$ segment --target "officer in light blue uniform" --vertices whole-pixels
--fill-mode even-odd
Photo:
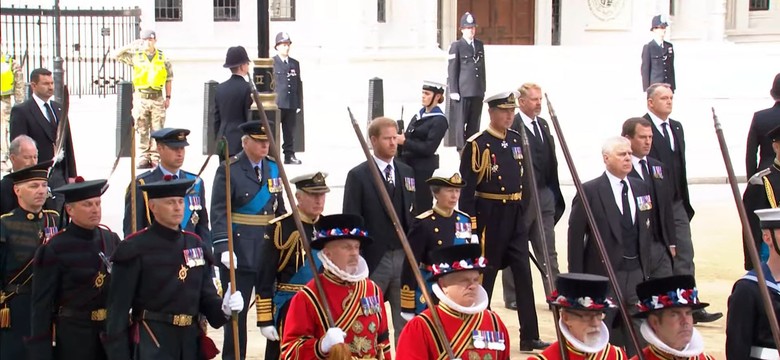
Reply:
[[[251,303],[249,298],[256,284],[260,267],[265,260],[265,254],[261,251],[267,226],[271,220],[286,213],[283,198],[283,187],[276,160],[268,155],[269,148],[268,131],[259,121],[249,121],[239,126],[243,133],[241,140],[243,150],[220,165],[215,176],[211,202],[212,237],[215,257],[221,261],[220,278],[224,292],[229,281],[228,265],[230,260],[227,252],[228,244],[227,226],[232,226],[233,244],[236,268],[236,287],[244,296],[244,310],[239,315],[239,328],[240,356],[234,353],[232,327],[225,328],[222,353],[223,359],[244,359],[246,355],[246,335],[247,309]],[[231,208],[227,209],[226,186],[226,166],[230,166]],[[228,210],[231,214],[231,225],[227,221]]]

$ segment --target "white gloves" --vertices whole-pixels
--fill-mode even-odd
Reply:
[[[400,313],[401,317],[408,322],[409,321],[410,321],[414,318],[415,314],[414,313],[402,312]]]
[[[223,298],[222,311],[226,316],[230,316],[233,311],[242,311],[244,307],[244,301],[240,291],[236,291],[235,293],[231,295],[231,286],[233,285],[229,283],[227,287],[226,292]]]
[[[329,353],[329,351],[334,345],[344,343],[344,338],[345,340],[347,334],[341,329],[337,327],[333,327],[328,329],[326,333],[322,338],[320,345],[320,349],[322,353]]]
[[[459,93],[451,93],[450,95],[450,99],[451,99],[455,101],[459,101],[460,99],[460,97]]]
[[[260,331],[263,336],[267,339],[271,341],[279,341],[279,336],[277,331],[275,327],[273,326],[265,326],[260,328]]]
[[[230,267],[230,251],[226,251],[221,253],[221,262],[225,267],[229,269]],[[238,266],[237,262],[237,258],[234,252],[233,254],[233,260],[234,266]]]

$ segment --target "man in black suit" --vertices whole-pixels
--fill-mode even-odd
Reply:
[[[653,247],[652,212],[653,204],[649,186],[642,181],[628,176],[632,169],[630,141],[623,137],[614,137],[607,140],[601,148],[606,171],[600,176],[582,185],[594,216],[596,225],[607,250],[609,259],[621,288],[626,308],[633,313],[638,299],[635,291],[636,285],[648,279],[655,270],[653,266]],[[589,226],[581,198],[582,194],[577,194],[572,203],[568,233],[568,267],[570,272],[606,275],[607,273],[593,235],[594,229]],[[619,346],[626,347],[630,357],[639,352],[630,345],[625,325],[612,311],[604,321],[610,329],[610,343]],[[640,325],[638,320],[633,324],[638,334]]]
[[[470,13],[466,12],[460,19],[460,25],[462,37],[451,44],[448,57],[448,83],[450,98],[453,102],[451,106],[453,114],[450,118],[450,129],[455,132],[455,143],[458,150],[463,148],[465,141],[480,130],[482,104],[486,89],[486,77],[484,47],[483,42],[475,38],[477,24],[474,18]]]
[[[653,255],[655,270],[648,275],[653,278],[673,275],[673,258],[676,254],[676,246],[675,227],[672,205],[671,179],[667,169],[660,161],[648,156],[653,140],[652,124],[646,118],[636,117],[626,120],[623,124],[621,135],[630,141],[632,153],[632,169],[629,176],[643,181],[649,186],[653,205],[652,210],[652,229],[654,233]]]
[[[48,69],[39,68],[32,71],[30,77],[30,85],[33,93],[32,97],[21,104],[14,106],[11,111],[10,132],[10,138],[14,139],[20,135],[27,135],[36,142],[38,150],[38,163],[54,159],[55,164],[49,175],[49,187],[53,189],[74,181],[77,174],[70,124],[66,122],[62,124],[64,130],[58,135],[60,121],[64,120],[61,113],[63,107],[58,103],[52,100],[54,85],[52,74]],[[54,210],[63,215],[64,201],[63,197],[54,197],[53,202]],[[55,153],[61,149],[55,149],[59,135],[64,136],[62,151]],[[67,216],[61,216],[63,224],[67,224]]]
[[[242,148],[241,138],[244,133],[239,129],[240,125],[250,120],[250,108],[252,104],[251,91],[251,86],[245,79],[249,71],[250,61],[244,46],[236,46],[228,48],[224,68],[229,68],[232,74],[230,78],[217,86],[215,92],[214,127],[213,131],[217,142],[224,135],[228,142],[229,156],[233,156],[241,152]],[[224,161],[224,150],[218,150],[220,161]]]
[[[372,163],[364,162],[350,170],[345,181],[343,208],[343,213],[361,215],[365,220],[365,228],[373,239],[373,243],[363,249],[363,255],[369,268],[371,279],[380,287],[391,307],[396,342],[406,322],[401,315],[401,304],[400,300],[401,278],[405,256],[393,224],[382,203],[378,191],[387,191],[404,232],[408,232],[413,220],[412,215],[415,190],[414,172],[412,168],[396,159],[398,130],[396,121],[385,117],[380,117],[373,120],[369,126],[368,133],[374,153]],[[379,189],[375,186],[369,166],[377,166],[384,179],[384,189]]]
[[[664,83],[669,84],[672,91],[676,89],[675,73],[674,66],[674,51],[672,43],[664,40],[664,38],[668,24],[666,20],[660,14],[652,18],[651,27],[653,34],[653,40],[644,45],[642,53],[641,76],[642,74],[643,92],[651,85],[657,83]]]
[[[647,104],[648,112],[643,116],[653,124],[653,142],[648,155],[662,162],[668,170],[672,185],[672,206],[675,225],[674,231],[677,239],[676,250],[674,261],[674,275],[695,275],[694,259],[694,250],[691,237],[690,221],[694,215],[694,211],[690,203],[685,156],[685,141],[683,128],[680,122],[669,118],[673,105],[673,91],[669,84],[657,83],[649,86],[647,90]],[[712,322],[722,317],[722,313],[709,313],[702,309],[694,311],[694,322]]]
[[[291,42],[289,35],[285,32],[281,32],[276,35],[276,43],[275,48],[279,54],[273,57],[274,67],[275,90],[277,97],[277,105],[280,110],[283,139],[282,149],[285,157],[284,164],[302,164],[295,156],[294,143],[295,128],[296,130],[297,113],[301,111],[303,94],[299,62],[295,59],[289,57],[289,53]]]
[[[9,158],[11,165],[11,172],[17,171],[27,167],[32,166],[38,163],[38,153],[35,141],[25,135],[21,135],[11,141],[9,149]],[[0,215],[9,212],[18,206],[18,200],[13,188],[13,179],[9,176],[4,176],[0,181]],[[47,208],[45,204],[43,208]]]
[[[538,116],[541,112],[542,90],[539,85],[532,83],[526,83],[517,89],[519,94],[518,100],[519,111],[514,117],[511,129],[520,132],[520,126],[524,125],[533,158],[537,189],[541,206],[544,240],[538,229],[536,216],[531,203],[531,196],[526,196],[524,200],[524,220],[534,253],[544,269],[543,245],[547,247],[552,269],[551,278],[555,279],[559,273],[554,227],[562,215],[565,209],[565,203],[559,185],[554,139],[546,120]],[[507,268],[502,273],[503,294],[506,307],[515,310],[517,306],[514,294],[514,282],[511,269]],[[523,183],[524,189],[530,191],[529,171],[524,172]],[[552,293],[546,281],[543,281],[546,296]]]
[[[746,177],[750,178],[754,174],[758,171],[765,169],[771,166],[775,157],[771,139],[767,136],[768,132],[780,125],[780,73],[778,73],[774,79],[770,94],[775,102],[771,108],[766,109],[756,112],[753,117],[747,139],[746,158]],[[759,152],[760,156],[757,160],[757,151]],[[758,159],[758,167],[756,165]]]

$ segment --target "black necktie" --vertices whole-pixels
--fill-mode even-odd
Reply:
[[[259,182],[262,182],[262,178],[261,171],[259,166],[254,166],[254,170],[256,174],[256,176]]]
[[[175,180],[176,180],[180,177],[179,176],[174,174],[173,176],[172,174],[172,179]]]
[[[646,160],[644,159],[640,159],[639,161],[640,167],[641,165],[642,176],[645,181],[649,181],[649,172],[647,166]]]
[[[44,103],[44,105],[46,110],[48,119],[52,125],[57,126],[57,120],[53,112],[53,111],[48,102]]]
[[[392,178],[392,167],[389,163],[384,170],[385,177],[388,184],[391,188],[394,187],[394,182]]]
[[[626,223],[633,225],[633,217],[631,213],[631,210],[629,202],[628,193],[628,185],[625,180],[621,180],[622,188],[622,200],[623,214],[622,212],[623,219]]]
[[[663,135],[664,136],[672,151],[674,150],[672,146],[672,141],[670,138],[668,130],[668,123],[666,122],[664,122],[660,125],[662,125],[662,129]]]
[[[538,122],[535,120],[533,120],[531,124],[532,124],[534,133],[534,135],[539,142],[543,144],[543,140],[541,136],[540,135],[541,132],[539,128]]]

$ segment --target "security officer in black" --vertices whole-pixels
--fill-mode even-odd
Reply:
[[[210,237],[208,211],[205,206],[205,185],[202,178],[198,178],[196,174],[181,170],[185,155],[185,149],[189,144],[186,137],[191,132],[186,129],[164,128],[153,132],[151,136],[156,142],[160,160],[158,166],[154,169],[137,176],[136,187],[162,180],[165,175],[169,175],[175,179],[190,179],[195,181],[195,185],[186,193],[185,200],[184,216],[181,223],[182,229],[196,234],[204,241],[210,243]],[[138,189],[136,196],[136,232],[150,225],[153,220],[153,214],[149,211],[148,202],[148,197]],[[123,224],[125,237],[133,233],[132,229],[131,200],[130,188],[128,187],[125,198],[125,212]]]
[[[227,265],[230,260],[227,251],[227,226],[232,226],[236,266],[236,288],[245,296],[244,303],[249,307],[252,290],[256,284],[260,267],[267,259],[261,248],[269,221],[286,213],[282,194],[283,186],[275,159],[268,156],[269,147],[268,132],[259,121],[250,121],[239,126],[244,134],[242,138],[242,152],[220,165],[215,176],[211,200],[212,226],[212,234],[215,257],[220,260],[220,280],[224,287],[229,281]],[[234,353],[232,327],[227,327],[224,332],[224,339],[222,353],[223,359],[239,359]],[[239,315],[239,337],[241,353],[240,360],[246,357],[246,310]],[[226,187],[226,166],[230,166],[231,208],[227,210]],[[231,212],[232,225],[227,223],[227,211]]]
[[[652,18],[651,29],[653,33],[654,39],[644,45],[642,52],[641,74],[643,87],[641,91],[646,91],[651,84],[660,83],[665,83],[670,85],[673,92],[676,88],[674,62],[674,50],[671,42],[663,40],[668,24],[662,15],[657,15]]]
[[[108,359],[99,335],[105,330],[107,295],[111,272],[110,258],[120,241],[119,236],[106,227],[99,224],[101,220],[101,195],[105,192],[107,180],[84,181],[78,176],[75,182],[53,190],[57,194],[65,197],[65,210],[69,213],[70,223],[47,243],[38,248],[35,256],[32,295],[32,335],[29,345],[33,360],[66,359],[101,360]]]
[[[429,253],[437,248],[470,243],[478,243],[478,239],[472,231],[473,222],[469,214],[456,209],[462,188],[466,185],[459,173],[455,173],[437,170],[426,182],[436,199],[436,204],[430,209],[417,216],[411,227],[407,236],[415,258],[418,263],[413,265],[406,260],[403,268],[401,280],[401,298],[402,316],[409,322],[415,314],[419,314],[427,308],[427,304],[424,302],[413,273],[412,266],[419,266],[422,275],[427,280],[431,278]],[[431,287],[427,287],[430,293]]]
[[[295,156],[294,139],[297,119],[297,115],[302,109],[303,94],[300,65],[297,60],[289,57],[289,53],[291,42],[289,35],[285,32],[281,32],[276,35],[275,49],[279,52],[273,58],[275,89],[277,97],[277,106],[280,110],[281,122],[283,137],[282,149],[285,157],[284,164],[302,164]]]
[[[767,137],[771,139],[775,155],[774,163],[769,167],[759,171],[748,180],[748,184],[743,195],[743,201],[747,215],[750,227],[756,246],[759,251],[759,255],[762,261],[767,261],[770,249],[761,239],[762,233],[758,216],[753,212],[756,210],[774,208],[778,208],[778,199],[777,195],[780,191],[780,127],[776,127],[767,133]],[[744,262],[746,270],[752,270],[753,266],[746,249],[744,249]]]
[[[10,212],[0,216],[0,359],[28,359],[28,353],[25,341],[31,334],[30,320],[31,316],[31,297],[34,255],[39,246],[45,243],[58,231],[57,226],[60,220],[58,213],[52,210],[44,210],[43,206],[48,194],[48,171],[54,161],[50,160],[7,174],[14,180],[14,190],[18,198],[19,206]]]
[[[522,213],[522,194],[523,157],[520,134],[511,129],[516,101],[516,92],[504,92],[492,96],[484,100],[489,106],[490,123],[487,129],[468,139],[461,156],[460,172],[466,184],[461,193],[459,210],[476,216],[477,234],[484,234],[482,245],[484,255],[493,268],[484,273],[483,286],[491,298],[497,270],[509,267],[514,275],[515,289],[521,333],[520,349],[526,351],[546,348],[549,344],[539,339],[537,314],[535,308],[530,268],[528,236],[524,225]]]
[[[455,141],[459,150],[463,147],[463,143],[480,129],[480,125],[482,109],[482,103],[485,95],[486,85],[485,55],[483,42],[475,38],[477,25],[475,19],[470,13],[466,12],[460,19],[460,25],[462,37],[451,44],[448,57],[448,84],[450,97],[455,103],[451,104],[454,114],[451,118],[452,124],[451,128],[455,131]]]
[[[293,296],[314,277],[308,265],[302,239],[291,213],[289,213],[272,220],[267,228],[261,251],[265,257],[260,269],[256,299],[257,323],[262,335],[268,339],[265,355],[265,359],[278,359],[280,355],[280,336],[283,332],[283,327],[289,303]],[[298,176],[290,180],[296,187],[297,208],[307,237],[309,242],[314,231],[314,225],[324,209],[325,197],[330,190],[325,181],[327,174],[320,172]],[[319,269],[322,263],[317,256],[318,251],[313,249],[313,260]]]
[[[131,347],[134,353],[132,358],[148,360],[198,360],[211,357],[205,356],[203,344],[209,341],[197,321],[198,314],[203,314],[211,326],[218,328],[225,324],[230,318],[231,311],[240,311],[244,306],[240,290],[233,294],[228,290],[222,300],[212,282],[210,267],[214,265],[214,260],[210,247],[195,234],[181,229],[180,225],[184,212],[184,196],[195,180],[188,179],[173,180],[171,176],[167,176],[161,181],[140,186],[149,199],[149,206],[155,217],[150,226],[128,237],[119,244],[112,258],[112,275],[108,295],[108,310],[104,340],[109,360],[131,360]]]
[[[436,152],[448,128],[448,121],[438,104],[442,104],[444,97],[444,85],[430,81],[424,81],[422,88],[422,103],[423,107],[412,119],[404,134],[399,135],[397,139],[399,146],[398,152],[402,161],[414,169],[414,177],[417,188],[415,192],[415,212],[420,212],[425,209],[429,209],[432,204],[433,198],[426,182],[439,166],[439,157]]]
[[[251,120],[250,113],[250,108],[253,102],[251,95],[251,85],[245,78],[249,72],[251,62],[243,45],[228,48],[223,67],[231,70],[231,77],[218,85],[215,90],[214,101],[214,126],[213,133],[218,144],[225,144],[218,141],[224,136],[227,140],[229,156],[235,155],[241,151],[241,138],[243,134],[237,126]],[[222,162],[224,159],[224,149],[217,148],[217,154]]]

